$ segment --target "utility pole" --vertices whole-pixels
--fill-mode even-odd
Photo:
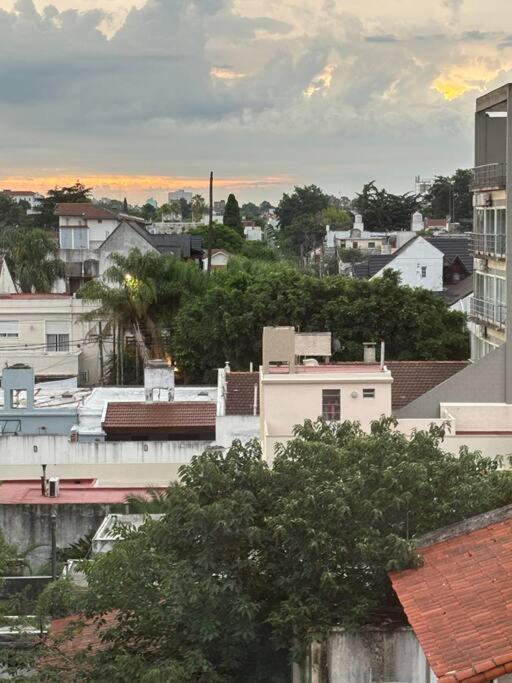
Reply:
[[[104,383],[104,366],[103,343],[103,335],[102,322],[100,319],[99,324],[99,350],[100,372],[100,383],[103,387]]]
[[[209,275],[211,271],[212,244],[213,238],[212,231],[213,233],[213,170],[210,174],[209,193],[209,216],[208,239],[208,252],[207,271]]]
[[[57,555],[56,532],[56,524],[57,512],[54,506],[52,506],[51,515],[51,565],[52,579],[54,582],[57,578]]]

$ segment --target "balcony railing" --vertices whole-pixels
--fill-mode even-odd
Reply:
[[[498,258],[506,258],[506,235],[502,234],[496,235],[492,234],[472,233],[470,247],[475,254],[483,254],[492,255]]]
[[[498,163],[489,164],[478,166],[473,169],[473,177],[471,185],[471,189],[474,191],[486,191],[502,189],[506,188],[506,165],[503,161]]]
[[[497,327],[503,327],[506,323],[506,305],[478,298],[472,298],[470,304],[470,317],[479,322]]]

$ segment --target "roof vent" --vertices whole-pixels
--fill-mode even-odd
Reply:
[[[52,477],[48,479],[48,497],[58,497],[60,493],[60,477]]]
[[[376,346],[375,342],[368,342],[363,344],[364,352],[363,358],[365,363],[376,363]]]

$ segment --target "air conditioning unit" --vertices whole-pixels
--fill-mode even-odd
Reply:
[[[60,492],[60,478],[56,477],[48,478],[48,497],[58,497]]]

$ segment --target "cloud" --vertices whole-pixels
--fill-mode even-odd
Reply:
[[[473,96],[512,77],[509,53],[498,46],[512,44],[512,38],[499,28],[511,11],[495,26],[477,6],[481,22],[464,20],[471,0],[435,3],[432,8],[396,0],[367,0],[358,8],[347,0],[285,0],[282,4],[263,0],[137,0],[137,6],[123,10],[121,0],[54,0],[56,6],[19,0],[15,6],[0,2],[0,120],[0,167],[9,176],[48,178],[67,176],[126,178],[146,190],[145,178],[203,178],[214,165],[217,173],[235,184],[237,178],[288,178],[325,184],[327,189],[351,193],[371,176],[405,192],[416,173],[447,172],[459,164],[470,163]],[[447,25],[447,12],[459,22]],[[278,185],[269,183],[264,189],[273,192]]]

